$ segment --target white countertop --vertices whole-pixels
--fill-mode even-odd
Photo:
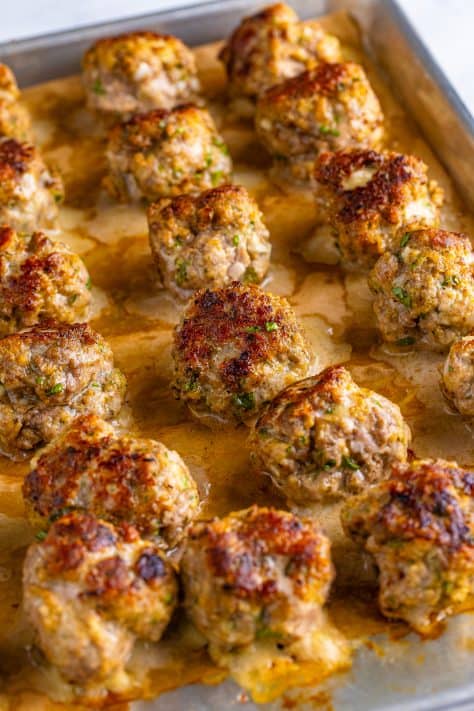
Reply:
[[[474,115],[474,66],[472,44],[472,33],[474,26],[474,0],[400,0],[407,14],[470,110]],[[199,4],[199,0],[118,0],[26,0],[3,0],[0,27],[0,41],[27,37],[78,26],[186,5]],[[274,0],[255,0],[256,8]]]

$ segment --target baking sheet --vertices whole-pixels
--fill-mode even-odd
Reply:
[[[424,642],[412,635],[397,641],[377,636],[359,650],[350,674],[330,680],[324,689],[289,692],[282,701],[267,705],[266,709],[288,708],[344,710],[348,709],[413,708],[446,708],[474,697],[474,689],[470,684],[474,638],[473,618],[470,614],[452,619],[442,639]],[[103,240],[112,247],[118,236],[130,240],[123,270],[115,276],[117,283],[123,276],[130,280],[130,294],[124,308],[131,317],[117,334],[105,317],[95,324],[109,339],[120,362],[131,376],[131,409],[139,407],[146,383],[152,382],[158,368],[163,370],[157,389],[166,388],[168,335],[149,341],[140,363],[130,359],[130,350],[137,343],[126,335],[133,323],[142,327],[158,305],[165,321],[172,322],[176,315],[166,298],[150,296],[152,282],[141,273],[148,254],[144,233],[143,214],[110,206],[85,220],[78,206],[67,206],[61,216],[68,242],[97,270],[97,261],[91,257],[97,238],[103,247],[102,260],[108,255]],[[275,243],[274,279],[267,288],[289,294],[308,330],[316,334],[321,353],[321,365],[348,358],[350,354],[342,337],[349,301],[356,314],[360,328],[369,325],[370,304],[363,286],[350,277],[344,280],[345,299],[337,278],[328,282],[323,270],[308,271],[304,279],[279,261],[291,234],[289,220],[281,220],[289,205],[265,183],[259,172],[246,164],[245,159],[252,137],[239,135],[230,127],[225,127],[224,133],[234,155],[241,153],[235,182],[243,182],[257,195],[267,218]],[[190,10],[152,21],[141,18],[126,27],[157,27],[175,32],[194,44],[207,32],[214,31],[213,38],[227,33],[250,3],[232,3],[199,9],[197,16]],[[136,709],[204,711],[241,708],[245,697],[233,683],[228,682],[217,687],[193,686],[166,694],[153,702],[133,704]],[[425,433],[419,421],[417,449],[421,454],[436,439],[440,454],[448,456],[450,447],[457,454],[461,432],[458,421],[447,422],[437,398],[436,362],[431,362],[429,370],[431,381],[424,379],[424,398],[420,412],[409,411],[410,417],[422,418],[437,412],[437,417],[428,416],[429,425]],[[395,20],[387,12],[395,7],[391,2],[355,3],[353,8],[366,27],[378,27],[382,35]],[[187,434],[187,424],[178,422],[182,414],[171,411],[179,419],[176,427],[156,416],[147,426],[149,436],[158,437],[179,450]],[[56,50],[47,54],[70,52],[68,62],[59,63],[63,70],[76,65],[78,45],[90,43],[91,32],[98,36],[126,29],[121,22],[120,27],[103,27],[84,33],[69,45],[67,35],[56,38]],[[19,66],[25,59],[23,77],[35,66],[35,72],[41,72],[48,40],[34,41],[35,47],[24,45],[17,55]],[[434,176],[443,180],[442,173],[434,158],[414,131],[400,142],[400,149],[418,153],[431,165]],[[234,480],[222,483],[225,510],[245,503],[246,498],[262,497],[262,492],[239,491]],[[456,118],[456,128],[461,141],[461,155],[469,157],[469,143],[462,143],[468,134],[465,118],[457,114],[451,102],[442,94]],[[192,469],[205,485],[205,473],[197,471],[206,455],[209,434],[203,430],[201,451],[196,451]],[[74,179],[74,165],[67,176],[71,200],[79,206],[84,184]],[[54,140],[48,135],[47,106],[41,119],[41,110],[37,107],[37,127],[46,146]],[[469,227],[469,219],[463,225],[457,205],[446,213],[444,222],[449,227]],[[70,159],[65,142],[50,149],[48,157],[66,165]],[[404,364],[404,377],[420,378],[420,364],[415,357]],[[302,201],[300,222],[295,223],[295,204],[289,213],[298,232],[305,229],[304,208],[311,222],[311,211]],[[461,460],[466,464],[473,462],[470,432],[466,431]],[[406,120],[403,114],[393,109],[390,120],[402,134]],[[95,300],[107,299],[107,292],[115,283],[105,284],[100,278]],[[304,13],[313,15],[326,8],[324,3],[304,3]],[[133,371],[136,367],[152,369],[147,381],[139,381]],[[80,87],[72,82],[67,100],[80,102]],[[91,164],[88,178],[93,186],[102,168]],[[369,377],[353,358],[352,366],[359,369],[359,378]],[[152,352],[165,351],[158,364],[153,362]],[[327,299],[314,299],[324,283]],[[404,396],[402,384],[398,393],[388,393],[397,400]],[[440,106],[433,100],[431,124]],[[419,87],[422,83],[413,70],[412,81]],[[341,304],[339,313],[334,313],[334,301]],[[34,89],[29,98],[34,109],[35,95]],[[454,174],[462,185],[462,177],[455,169]],[[424,76],[432,76],[430,72],[424,64]],[[205,25],[210,18],[214,18],[213,27]],[[248,701],[244,708],[258,708]],[[153,403],[164,396],[159,391]],[[390,43],[384,47],[390,55]],[[187,35],[193,30],[201,34]]]

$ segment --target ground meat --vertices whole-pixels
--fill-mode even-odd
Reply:
[[[314,68],[319,62],[335,62],[341,59],[339,42],[336,38],[326,33],[318,23],[302,23],[290,7],[281,2],[267,7],[255,15],[244,18],[229,39],[219,55],[225,66],[228,78],[228,91],[234,109],[237,113],[248,116],[253,114],[256,99],[262,92],[280,81],[297,75],[306,70]]]
[[[200,290],[188,305],[175,331],[173,354],[175,370],[174,387],[177,394],[189,407],[193,415],[209,424],[240,422],[256,415],[264,403],[274,397],[282,388],[306,375],[312,361],[306,341],[299,327],[294,313],[285,299],[268,294],[259,287],[234,282],[228,286],[217,290]]]
[[[403,233],[408,230],[437,226],[439,219],[439,207],[442,203],[443,193],[435,181],[429,181],[427,177],[427,166],[419,159],[413,156],[388,152],[380,153],[370,150],[351,150],[351,151],[322,154],[315,166],[317,208],[320,222],[329,226],[339,252],[341,265],[346,269],[365,271],[371,268],[379,257],[387,251],[397,251]]]
[[[226,285],[235,280],[245,281],[250,277],[256,282],[261,282],[268,271],[271,249],[268,232],[257,204],[244,187],[233,185],[225,185],[205,192],[197,196],[182,195],[172,199],[165,198],[151,205],[148,211],[148,218],[151,248],[163,285],[180,299],[189,298],[195,290],[205,287],[218,288]]]
[[[29,232],[40,229],[50,229],[55,228],[58,214],[57,203],[62,201],[63,196],[62,182],[59,177],[55,175],[47,168],[37,150],[32,144],[20,142],[16,140],[7,138],[0,138],[0,225],[7,225],[18,231]]]
[[[257,134],[274,159],[276,172],[293,179],[309,179],[312,175],[315,158],[322,152],[353,148],[368,149],[379,148],[383,135],[383,114],[378,100],[371,87],[363,68],[356,63],[341,63],[321,64],[316,68],[274,86],[261,95],[257,104],[256,121]]]
[[[230,514],[224,518],[195,524],[191,530],[182,562],[182,574],[187,612],[198,629],[209,640],[211,655],[216,656],[227,649],[241,648],[259,639],[274,638],[282,647],[311,633],[320,620],[322,606],[326,600],[333,575],[329,542],[314,519],[302,518],[287,512],[254,506],[246,510]]]
[[[416,345],[435,350],[445,350],[459,337],[469,334],[474,328],[474,264],[472,248],[468,237],[459,233],[428,229],[408,232],[400,236],[397,252],[384,254],[377,262],[369,278],[369,284],[375,295],[374,308],[378,326],[384,341],[401,345]]]
[[[0,342],[0,448],[3,454],[18,456],[52,440],[79,414],[93,412],[109,420],[116,416],[121,408],[125,389],[125,377],[114,367],[112,351],[104,339],[86,324],[56,324],[52,322],[20,333],[4,337]]]
[[[30,118],[26,108],[19,102],[20,94],[16,80],[13,73],[8,66],[0,63],[0,137],[6,137],[20,141],[31,141],[31,133]]]
[[[171,110],[157,110],[134,116],[128,121],[111,129],[107,152],[109,174],[105,181],[105,186],[113,197],[121,201],[133,201],[141,199],[155,200],[161,197],[171,197],[186,193],[197,193],[228,181],[231,175],[232,163],[226,146],[217,131],[210,114],[205,110],[192,105],[187,105]]]
[[[17,232],[7,227],[0,227],[0,336],[20,330],[52,319],[68,323],[87,319],[91,297],[90,291],[91,285],[89,274],[82,260],[62,243],[53,240],[40,232],[29,233]]]
[[[474,416],[474,336],[470,335],[454,341],[445,362],[442,374],[442,389],[446,397],[459,413],[465,416]]]
[[[193,52],[176,37],[158,34],[148,31],[141,31],[128,34],[100,39],[85,53],[83,60],[83,80],[89,108],[109,115],[130,118],[133,114],[157,108],[168,109],[198,99],[200,88]]]
[[[50,663],[70,682],[83,685],[93,682],[106,684],[106,680],[125,666],[137,637],[153,641],[159,640],[171,617],[177,598],[177,585],[175,573],[158,548],[148,541],[143,541],[134,527],[124,524],[119,528],[87,514],[75,512],[57,519],[42,542],[31,544],[26,556],[23,574],[24,596],[23,600],[25,615],[35,631],[37,643]]]
[[[357,492],[384,478],[392,464],[406,461],[410,432],[397,405],[377,393],[358,386],[344,366],[331,366],[318,375],[290,385],[265,407],[250,436],[250,444],[256,468],[270,475],[276,485],[287,497],[290,502],[326,501]]]
[[[73,424],[32,460],[30,472],[24,481],[23,492],[29,520],[37,528],[43,528],[63,510],[82,510],[115,524],[127,522],[135,526],[143,538],[151,539],[161,547],[167,549],[180,543],[199,510],[199,498],[196,484],[178,453],[169,449],[157,441],[117,435],[112,426],[95,415],[85,415],[74,420]]]
[[[374,558],[379,570],[379,605],[384,615],[404,620],[422,634],[432,634],[440,620],[457,610],[471,598],[474,591],[474,520],[473,515],[474,473],[460,468],[456,463],[442,460],[423,460],[395,466],[389,479],[369,489],[364,493],[347,501],[341,515],[344,530]]]

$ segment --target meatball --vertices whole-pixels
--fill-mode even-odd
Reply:
[[[94,412],[99,416],[110,419],[117,415],[122,404],[125,390],[125,380],[120,371],[114,368],[112,351],[104,339],[86,324],[51,324],[38,326],[30,330],[0,338],[0,449],[4,455],[19,455],[53,439],[79,414]]]
[[[293,502],[323,501],[359,492],[371,484],[385,478],[387,470],[391,465],[406,461],[410,432],[397,405],[377,393],[358,386],[344,366],[332,366],[318,375],[290,385],[265,407],[250,436],[250,446],[256,467],[271,476],[276,486]]]
[[[360,65],[348,62],[325,64],[274,86],[261,95],[257,104],[256,119],[256,131],[263,144],[282,168],[296,160],[302,166],[307,165],[307,173],[299,166],[296,175],[303,171],[302,178],[311,176],[315,157],[321,152],[353,147],[364,148],[376,148],[380,145],[383,133],[383,114],[378,100],[370,85],[364,70]]]
[[[169,111],[160,109],[143,114],[135,115],[129,120],[111,129],[107,152],[109,174],[104,183],[112,197],[121,201],[136,201],[142,198],[150,200],[187,193],[198,193],[202,190],[217,186],[227,181],[231,177],[232,163],[227,147],[218,133],[210,115],[206,110],[188,104]]]
[[[246,281],[249,277],[256,282],[261,282],[268,271],[271,249],[268,232],[257,204],[243,186],[225,185],[202,193],[197,197],[182,195],[172,199],[164,198],[149,207],[148,217],[151,249],[164,286],[180,299],[189,298],[195,290],[206,287],[217,288],[224,286],[235,280]]]
[[[197,628],[209,641],[211,654],[219,656],[225,649],[243,647],[259,639],[273,637],[282,645],[287,645],[308,635],[321,618],[321,608],[326,600],[333,577],[329,541],[314,519],[299,518],[292,513],[254,506],[249,509],[230,514],[224,518],[195,524],[191,529],[181,566],[186,610]]]
[[[182,318],[175,331],[173,352],[174,364],[174,387],[178,397],[186,403],[195,417],[211,425],[232,422],[237,423],[254,416],[265,402],[273,398],[282,388],[307,374],[311,359],[306,341],[298,325],[295,314],[285,299],[265,293],[260,287],[233,282],[229,286],[215,290],[208,289],[197,292],[186,308]]]
[[[469,238],[463,234],[433,229],[406,232],[400,239],[397,252],[384,254],[377,262],[370,275],[369,284],[375,295],[374,308],[378,326],[385,341],[402,345],[419,345],[432,350],[445,350],[459,337],[469,334],[474,328],[474,262],[472,248]]]
[[[8,227],[0,227],[0,336],[20,330],[51,319],[70,323],[77,320],[87,320],[91,298],[90,290],[91,286],[90,277],[82,260],[62,243],[54,241],[41,232],[28,233],[16,232]]]
[[[413,156],[389,152],[379,153],[369,150],[353,150],[321,155],[315,166],[315,176],[317,183],[317,206],[323,222],[328,222],[333,233],[340,256],[341,265],[346,269],[366,271],[374,265],[379,256],[390,250],[396,251],[400,242],[400,233],[409,229],[418,229],[437,226],[439,219],[438,209],[443,200],[443,193],[435,181],[429,181],[427,177],[427,166],[419,159]]]
[[[110,115],[120,115],[127,118],[136,113],[158,108],[170,109],[180,104],[196,100],[200,91],[200,87],[193,53],[176,37],[142,31],[98,40],[85,54],[83,60],[83,80],[89,108]]]
[[[32,544],[27,553],[23,569],[24,611],[35,632],[38,644],[49,662],[54,665],[69,682],[82,685],[105,680],[123,669],[129,657],[136,638],[158,641],[171,618],[177,596],[177,585],[175,573],[158,548],[150,542],[142,540],[135,528],[126,524],[116,527],[85,513],[73,512],[55,521],[42,542]]]
[[[474,520],[473,516],[474,474],[459,467],[456,463],[442,460],[423,460],[395,466],[389,479],[369,489],[364,493],[347,501],[340,514],[345,532],[374,557],[379,570],[379,605],[385,616],[404,620],[423,635],[432,632],[443,618],[455,611],[472,596],[474,589]]]
[[[115,524],[126,522],[133,524],[143,538],[152,539],[161,547],[169,548],[179,544],[199,510],[199,499],[196,485],[181,457],[157,441],[116,435],[112,426],[95,415],[88,414],[76,419],[69,428],[38,454],[32,462],[30,472],[24,482],[23,491],[28,517],[33,526],[43,528],[63,510],[83,510]]]
[[[0,137],[6,137],[14,139],[18,141],[28,141],[31,137],[31,131],[29,115],[27,111],[19,101],[20,93],[13,73],[8,66],[0,63]]]
[[[0,225],[7,225],[18,231],[30,232],[37,229],[50,229],[55,228],[58,214],[57,203],[61,201],[63,196],[62,184],[59,178],[54,176],[47,168],[35,147],[28,143],[22,143],[13,139],[3,138],[0,142]]]
[[[467,416],[474,416],[474,335],[468,335],[456,341],[452,344],[443,369],[441,386],[444,393],[447,398],[460,414]]]
[[[283,80],[297,75],[306,70],[314,68],[319,62],[336,62],[341,58],[339,41],[324,31],[321,26],[314,22],[307,24],[300,22],[294,11],[282,2],[267,7],[259,13],[243,19],[222,50],[219,57],[225,66],[228,77],[228,91],[235,111],[245,116],[253,115],[256,99],[264,90]]]

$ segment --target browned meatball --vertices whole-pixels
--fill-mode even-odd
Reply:
[[[410,432],[397,405],[375,392],[358,386],[344,366],[331,366],[318,375],[290,385],[273,399],[264,409],[251,434],[250,443],[255,465],[260,470],[268,474],[291,502],[325,501],[358,492],[385,477],[391,464],[406,461]]]
[[[89,275],[83,261],[62,243],[54,241],[41,232],[27,233],[15,231],[8,227],[0,227],[0,336],[20,330],[51,319],[68,323],[87,319],[91,297],[90,290],[91,284]]]
[[[83,60],[83,82],[87,96],[87,103],[90,108],[112,116],[117,115],[127,118],[136,113],[148,111],[157,108],[170,109],[180,104],[196,100],[200,91],[200,87],[193,52],[177,38],[169,35],[163,35],[148,31],[140,31],[132,33],[100,39],[85,53]]]
[[[233,185],[225,185],[202,193],[196,197],[184,194],[173,199],[164,198],[149,207],[148,216],[151,249],[164,286],[180,298],[189,298],[195,290],[205,287],[216,288],[224,286],[234,280],[246,281],[250,277],[256,282],[261,282],[269,269],[271,246],[268,232],[257,204],[244,187]]]
[[[442,374],[442,389],[445,395],[458,412],[465,416],[474,417],[474,335],[469,335],[455,341],[451,346],[450,350],[445,362]]]
[[[125,389],[125,380],[120,371],[114,368],[112,352],[105,340],[86,324],[69,325],[52,323],[0,339],[0,447],[3,454],[16,455],[27,452],[42,444],[50,441],[79,414],[93,412],[109,420],[117,415],[121,407]]]
[[[347,501],[342,511],[342,522],[347,534],[366,549],[374,558],[379,570],[379,602],[381,610],[386,616],[405,620],[418,632],[427,634],[433,631],[439,621],[456,611],[472,597],[474,590],[474,473],[460,468],[456,463],[442,460],[423,460],[395,466],[388,480],[370,488],[364,493]]]
[[[234,282],[228,286],[217,290],[200,290],[189,303],[175,331],[173,354],[175,371],[174,386],[177,394],[189,407],[193,415],[209,424],[240,422],[256,415],[264,403],[276,395],[282,388],[307,374],[311,359],[306,341],[298,325],[295,315],[286,300],[269,294],[257,286]]]
[[[369,150],[351,150],[351,151],[322,154],[314,167],[317,184],[317,206],[321,222],[328,223],[338,250],[341,264],[345,269],[366,271],[372,267],[379,256],[390,250],[395,251],[405,230],[437,226],[439,219],[438,208],[442,204],[443,194],[435,181],[429,181],[427,177],[427,166],[417,157],[390,152],[379,153]],[[325,224],[322,229],[327,232]]]
[[[30,546],[25,559],[23,575],[24,594],[23,601],[26,616],[35,631],[37,643],[47,658],[69,682],[82,685],[97,681],[107,686],[107,679],[124,668],[137,637],[154,641],[159,640],[171,617],[177,598],[177,583],[173,569],[156,546],[141,539],[135,528],[125,524],[117,527],[88,515],[76,512],[63,517],[54,523],[43,541]]]
[[[29,232],[39,229],[55,228],[58,213],[57,204],[63,199],[62,182],[48,170],[35,147],[28,143],[22,143],[13,139],[3,138],[0,142],[0,225],[7,225],[18,231]]]
[[[6,137],[20,141],[28,141],[31,137],[30,117],[27,111],[19,101],[20,95],[16,80],[13,73],[8,66],[0,63],[0,137]]]
[[[191,529],[182,562],[182,574],[187,612],[196,626],[210,643],[211,654],[217,657],[227,649],[241,648],[259,639],[272,637],[283,647],[309,635],[321,620],[321,608],[327,598],[333,575],[329,542],[316,521],[308,518],[300,518],[288,512],[254,506],[219,519],[195,524]]]
[[[258,136],[275,160],[275,169],[290,178],[306,180],[312,176],[314,160],[320,152],[354,148],[379,148],[383,134],[383,114],[378,100],[370,85],[363,68],[357,64],[347,62],[322,64],[316,68],[274,86],[261,95],[258,102],[255,123]]]
[[[111,130],[107,152],[109,171],[105,184],[112,197],[122,201],[134,201],[144,198],[151,200],[187,193],[196,193],[228,181],[231,174],[232,164],[227,148],[219,134],[209,113],[205,110],[192,105],[185,105],[170,111],[158,110],[133,116],[130,120],[116,126]]]
[[[332,62],[340,60],[340,48],[338,40],[324,31],[316,22],[306,23],[300,22],[297,15],[288,5],[278,3],[267,7],[255,15],[244,18],[220,53],[220,58],[225,65],[228,77],[228,93],[233,102],[233,109],[244,116],[252,115],[257,97],[266,89],[284,79],[295,76],[306,70],[313,68],[320,62]]]
[[[144,538],[150,538],[161,547],[170,548],[179,544],[185,535],[188,527],[199,511],[199,498],[196,485],[186,466],[177,452],[170,450],[158,441],[116,435],[112,426],[95,415],[85,415],[74,420],[73,424],[32,460],[30,472],[24,481],[23,492],[28,518],[35,527],[44,527],[62,511],[83,510],[115,524],[126,522],[133,524]]]
[[[455,339],[468,334],[474,329],[474,258],[470,238],[463,234],[432,229],[406,232],[400,239],[398,252],[384,254],[377,262],[370,275],[369,284],[375,295],[374,308],[378,326],[385,341],[405,345],[417,345],[434,350],[446,350]]]

